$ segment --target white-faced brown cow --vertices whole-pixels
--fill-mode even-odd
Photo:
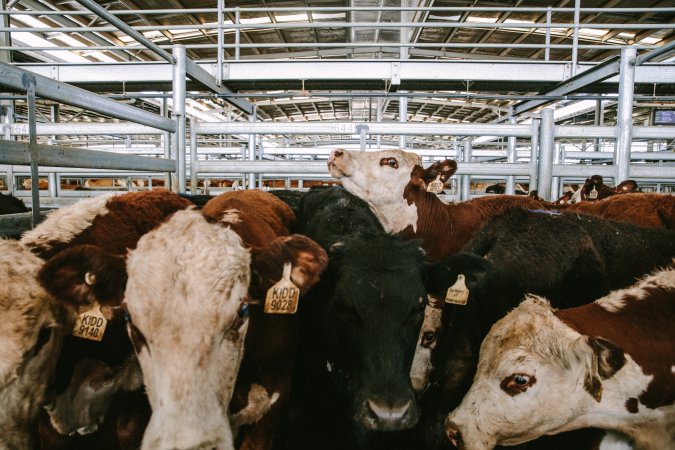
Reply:
[[[675,286],[675,270],[672,266],[644,279],[633,287],[613,292],[591,304],[566,310],[554,310],[544,298],[531,296],[493,326],[482,345],[477,373],[472,386],[459,407],[447,416],[446,431],[450,439],[466,450],[490,449],[497,445],[513,445],[531,440],[543,435],[587,427],[598,427],[623,433],[631,439],[635,448],[643,450],[661,450],[675,447]]]
[[[422,240],[422,246],[427,253],[429,260],[435,261],[459,251],[489,218],[515,207],[534,209],[544,208],[543,203],[528,196],[488,196],[461,203],[447,203],[426,190],[433,181],[444,183],[457,171],[457,163],[452,160],[437,161],[425,170],[419,155],[401,150],[389,150],[366,152],[336,149],[331,154],[327,165],[331,175],[339,179],[348,191],[366,201],[382,224],[387,232],[402,232],[408,237]]]
[[[18,242],[0,240],[0,329],[0,448],[14,450],[34,448],[36,419],[45,395],[45,389],[53,373],[64,336],[74,317],[69,317],[66,310],[47,293],[38,283],[37,274],[43,262]]]

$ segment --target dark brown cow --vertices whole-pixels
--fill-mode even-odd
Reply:
[[[409,238],[422,239],[422,246],[427,253],[429,260],[435,261],[459,251],[488,219],[513,208],[541,209],[546,207],[543,203],[527,196],[488,196],[460,203],[446,203],[426,189],[436,180],[443,184],[457,171],[457,163],[452,160],[437,161],[425,170],[422,166],[421,157],[413,153],[397,150],[388,150],[372,152],[362,152],[337,149],[332,152],[328,164],[331,175],[339,179],[347,190],[365,200],[388,232],[402,232]]]
[[[596,201],[618,194],[622,194],[631,193],[639,191],[637,183],[633,180],[626,180],[622,182],[614,188],[609,187],[604,184],[603,176],[598,175],[594,175],[587,179],[580,192],[580,201]]]
[[[266,449],[271,447],[275,429],[286,413],[289,399],[292,369],[298,342],[298,324],[296,315],[275,315],[263,313],[263,304],[268,289],[281,279],[284,263],[292,263],[291,279],[303,294],[318,281],[318,276],[325,267],[328,259],[324,250],[308,238],[298,235],[289,235],[295,220],[294,212],[283,202],[271,194],[257,190],[226,192],[209,201],[202,209],[203,214],[229,226],[240,235],[245,245],[251,249],[255,268],[252,272],[252,281],[249,295],[253,299],[262,301],[252,303],[250,327],[245,344],[245,352],[230,408],[236,425],[242,425],[237,439],[240,449]],[[257,390],[267,394],[271,400],[268,404],[252,405],[251,394]]]

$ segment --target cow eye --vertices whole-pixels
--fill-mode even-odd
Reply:
[[[534,376],[520,373],[514,373],[503,380],[500,385],[501,389],[511,396],[515,396],[516,395],[524,392],[537,381]]]
[[[436,333],[432,331],[428,331],[424,333],[423,334],[421,344],[423,347],[428,348],[431,346],[436,339]]]
[[[240,318],[244,318],[248,316],[249,314],[249,306],[247,302],[242,302],[239,308],[238,313],[238,317]]]
[[[398,164],[396,159],[394,158],[390,158],[388,162],[388,165],[393,168],[398,168]]]

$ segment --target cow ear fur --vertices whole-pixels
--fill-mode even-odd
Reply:
[[[584,388],[597,402],[601,402],[603,389],[602,380],[610,378],[623,367],[626,361],[623,350],[610,341],[599,337],[586,337],[580,338],[576,344],[580,349],[581,355],[577,355],[586,365],[586,372],[584,376]]]
[[[302,235],[295,234],[288,236],[278,237],[263,248],[252,249],[252,258],[251,263],[252,281],[250,294],[254,299],[262,298],[270,287],[282,278],[284,264],[288,262],[292,263],[291,280],[300,290],[301,294],[305,293],[315,284],[319,281],[320,275],[328,264],[328,257],[325,251],[316,242]]]
[[[442,161],[437,161],[424,170],[422,178],[426,187],[440,175],[440,181],[445,184],[448,180],[457,170],[457,162],[453,160],[447,159]]]
[[[93,245],[79,245],[61,251],[45,263],[38,275],[41,285],[57,299],[76,307],[96,303],[109,306],[118,306],[122,303],[127,280],[126,264],[123,257],[110,254]]]

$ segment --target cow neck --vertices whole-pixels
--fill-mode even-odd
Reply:
[[[432,261],[437,261],[445,257],[459,252],[466,243],[473,237],[484,222],[484,214],[465,203],[448,203],[441,200],[434,194],[427,192],[420,188],[409,184],[405,189],[404,197],[410,205],[414,205],[416,212],[416,227],[409,225],[403,230],[403,234],[406,238],[422,240],[422,246],[427,253],[427,260]]]
[[[641,404],[651,409],[675,402],[675,392],[672,388],[672,368],[675,364],[674,350],[675,334],[675,313],[671,307],[673,290],[672,286],[667,288],[648,287],[645,298],[627,295],[624,300],[624,306],[616,311],[609,311],[597,302],[576,308],[559,310],[554,313],[561,321],[582,335],[597,336],[610,340],[617,345],[639,365],[644,374],[654,376],[647,388],[638,398]]]

